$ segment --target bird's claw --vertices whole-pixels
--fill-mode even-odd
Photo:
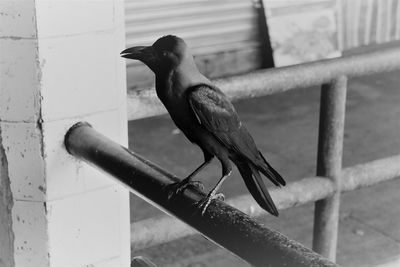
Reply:
[[[223,201],[225,200],[225,196],[221,193],[217,193],[215,194],[210,194],[205,197],[201,200],[196,203],[200,210],[201,208],[201,213],[202,217],[204,215],[207,208],[210,204],[212,200],[217,199],[221,201]]]
[[[171,184],[167,186],[168,194],[168,200],[169,200],[175,196],[183,192],[186,188],[190,186],[195,187],[202,191],[204,190],[204,185],[199,181],[188,181],[182,180],[182,181]]]
[[[214,195],[213,198],[213,199],[217,199],[221,201],[224,201],[225,199],[225,198],[224,194],[220,193],[218,193]]]
[[[190,185],[197,188],[201,191],[204,191],[204,187],[205,188],[202,182],[198,181],[191,181],[190,183],[189,181],[189,185]]]

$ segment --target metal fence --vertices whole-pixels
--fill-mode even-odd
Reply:
[[[320,124],[319,131],[317,167],[317,176],[328,178],[307,178],[278,190],[273,190],[272,196],[280,209],[316,200],[313,249],[332,260],[335,260],[340,191],[349,191],[361,187],[370,185],[400,176],[400,155],[355,166],[341,170],[342,154],[347,78],[356,77],[400,69],[400,48],[396,47],[378,51],[280,68],[257,71],[252,73],[214,81],[232,100],[267,95],[294,89],[322,85],[321,92]],[[180,224],[169,228],[168,232],[157,232],[144,236],[140,233],[149,233],[145,230],[149,225],[160,226],[153,229],[164,229],[161,225],[166,225],[172,219],[165,217],[132,224],[132,230],[139,233],[132,242],[133,246],[139,248],[180,237],[193,232],[189,230],[184,231]],[[154,89],[148,89],[128,94],[128,116],[129,120],[162,114],[166,112],[156,98]],[[249,196],[242,196],[228,202],[247,212],[252,211],[254,216],[263,213],[254,203]]]
[[[385,50],[297,65],[288,67],[258,71],[248,74],[225,79],[216,80],[215,83],[232,99],[238,99],[250,97],[261,96],[293,89],[321,85],[321,96],[317,170],[316,177],[304,178],[281,189],[272,189],[271,194],[279,209],[283,209],[312,201],[316,202],[314,221],[314,229],[313,250],[334,261],[336,256],[338,217],[341,191],[351,191],[358,188],[371,185],[400,176],[400,155],[382,159],[342,169],[342,155],[347,79],[360,76],[400,69],[400,48],[390,48]],[[172,218],[166,217],[149,219],[132,224],[132,246],[134,250],[165,242],[194,233],[194,231],[186,228],[183,223],[171,223]],[[130,120],[162,114],[166,112],[156,98],[154,90],[148,89],[128,94],[128,116]],[[228,201],[228,203],[253,216],[259,215],[263,212],[247,194]],[[169,175],[165,171],[161,171],[165,175]],[[147,162],[151,167],[155,165]],[[160,171],[160,167],[155,168]]]

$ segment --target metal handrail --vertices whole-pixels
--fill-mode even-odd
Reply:
[[[239,99],[264,96],[299,88],[305,88],[331,82],[334,79],[340,76],[354,77],[358,77],[376,73],[400,69],[400,47],[395,47],[378,51],[355,55],[323,60],[291,66],[271,69],[260,70],[245,74],[221,79],[214,80],[214,83],[226,93],[232,100]],[[131,91],[127,95],[128,117],[129,120],[144,118],[157,115],[165,114],[167,112],[157,97],[154,88],[147,88],[147,89]]]
[[[135,222],[131,224],[131,230],[133,234],[131,240],[132,250],[138,250],[168,242],[176,239],[185,237],[197,233],[182,223],[178,222],[172,217],[164,215]],[[374,185],[384,181],[390,180],[400,176],[400,155],[390,157],[352,166],[343,169],[341,175],[342,179],[341,188],[341,192],[352,191],[361,188]],[[308,177],[291,183],[281,188],[271,188],[270,193],[278,209],[281,210],[302,205],[307,203],[316,201],[332,195],[334,191],[334,184],[329,180],[322,177]],[[231,199],[225,200],[228,204],[253,217],[257,217],[266,213],[254,200],[248,193]]]
[[[87,123],[79,123],[72,126],[65,136],[65,146],[69,153],[92,164],[113,176],[120,183],[136,194],[140,195],[154,205],[191,226],[217,244],[229,250],[254,266],[297,266],[301,267],[320,266],[338,266],[320,255],[279,233],[255,222],[247,215],[220,201],[213,201],[204,214],[201,214],[201,210],[195,203],[206,195],[195,188],[186,190],[182,193],[169,200],[167,186],[177,181],[176,177],[97,132]]]

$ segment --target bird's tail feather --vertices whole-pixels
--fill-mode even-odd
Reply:
[[[277,186],[285,186],[286,184],[285,180],[284,180],[278,172],[274,169],[272,167],[266,160],[262,154],[263,153],[259,152],[264,164],[261,164],[257,166],[257,169],[261,172]]]
[[[256,168],[252,163],[236,163],[237,167],[249,191],[258,204],[264,209],[268,212],[275,216],[280,215],[265,185],[260,174]]]

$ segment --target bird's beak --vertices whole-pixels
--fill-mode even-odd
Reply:
[[[121,57],[132,59],[134,59],[144,61],[152,61],[156,58],[155,52],[152,46],[135,46],[137,47],[132,47],[124,50],[120,53]]]

